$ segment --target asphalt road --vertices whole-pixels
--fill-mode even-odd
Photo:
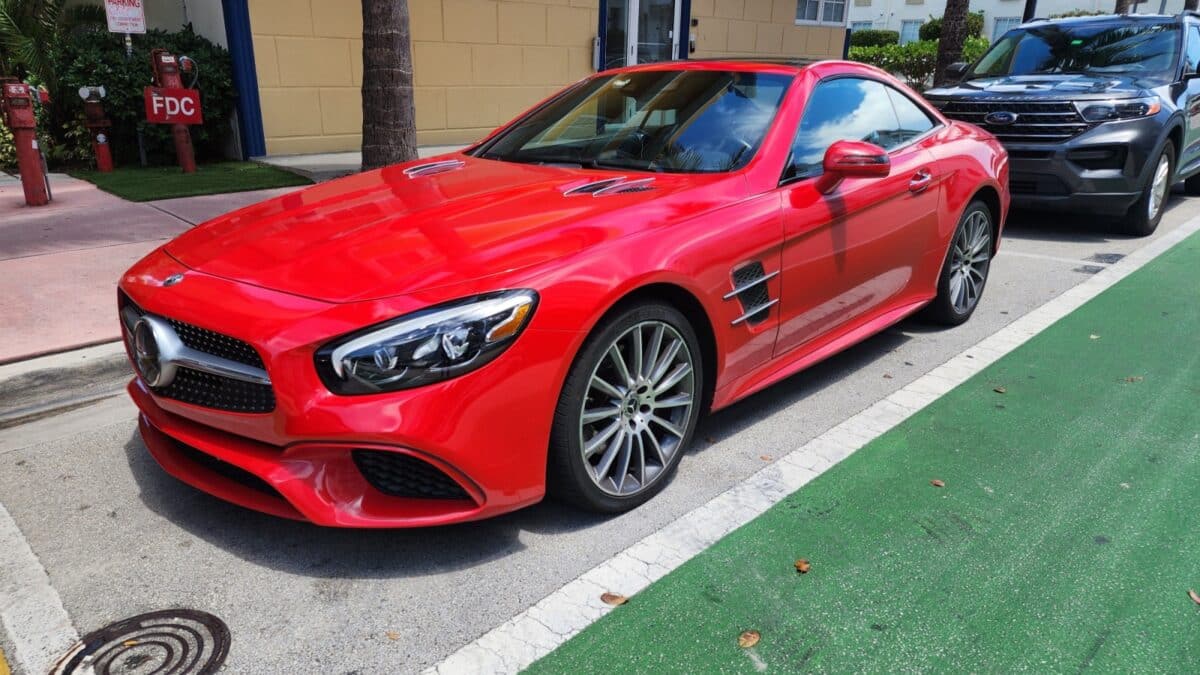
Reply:
[[[875,402],[1149,241],[1127,238],[1090,219],[1034,214],[1015,214],[980,307],[970,323],[948,331],[910,320],[820,365],[703,421],[694,446],[666,491],[640,509],[616,518],[600,518],[548,502],[492,521],[421,531],[354,531],[326,530],[252,513],[213,499],[170,478],[149,458],[137,434],[133,406],[121,397],[0,431],[0,498],[40,559],[81,634],[143,611],[186,606],[212,612],[226,621],[232,632],[229,672],[411,672],[435,662],[587,570],[752,474],[766,463],[762,456],[778,457]],[[1159,230],[1164,233],[1199,212],[1200,201],[1175,196]]]

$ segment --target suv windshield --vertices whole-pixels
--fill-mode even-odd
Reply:
[[[721,172],[740,168],[754,156],[793,77],[777,74],[695,70],[659,70],[602,75],[582,83],[526,117],[476,152],[479,157],[516,162],[670,172]]]
[[[1180,35],[1179,23],[1170,22],[1114,22],[1096,23],[1055,23],[1039,24],[1009,32],[993,45],[969,73],[967,79],[999,76],[1080,73],[1094,75],[1124,74],[1146,79],[1168,81],[1172,79],[1179,51]]]

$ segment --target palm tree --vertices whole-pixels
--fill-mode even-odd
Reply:
[[[363,170],[372,169],[416,158],[416,141],[409,10],[407,0],[362,0],[363,38],[363,73],[361,89],[363,117],[361,149]]]
[[[1114,8],[1114,14],[1121,15],[1128,14],[1131,6],[1134,4],[1133,0],[1116,0]]]
[[[936,67],[934,77],[936,86],[943,83],[946,77],[945,72],[947,67],[951,64],[961,60],[963,47],[967,33],[967,17],[969,9],[969,0],[947,0],[946,7],[942,20],[942,28],[939,40]]]
[[[1185,0],[1184,5],[1184,11],[1193,11],[1197,10],[1200,5],[1200,0]]]
[[[102,29],[107,23],[103,6],[87,4],[68,5],[68,0],[0,0],[0,74],[26,79],[31,78],[38,84],[46,86],[54,98],[61,94],[57,73],[57,58],[66,42],[80,30]]]

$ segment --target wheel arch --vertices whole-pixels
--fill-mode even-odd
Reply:
[[[984,185],[975,192],[967,204],[977,200],[982,201],[989,210],[992,216],[992,253],[995,254],[999,247],[1002,226],[1003,210],[1001,197],[999,192],[994,186]]]

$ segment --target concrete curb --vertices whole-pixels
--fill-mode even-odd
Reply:
[[[132,373],[122,343],[118,341],[27,360],[0,366],[0,429],[11,427],[68,409],[82,406],[120,394]]]

